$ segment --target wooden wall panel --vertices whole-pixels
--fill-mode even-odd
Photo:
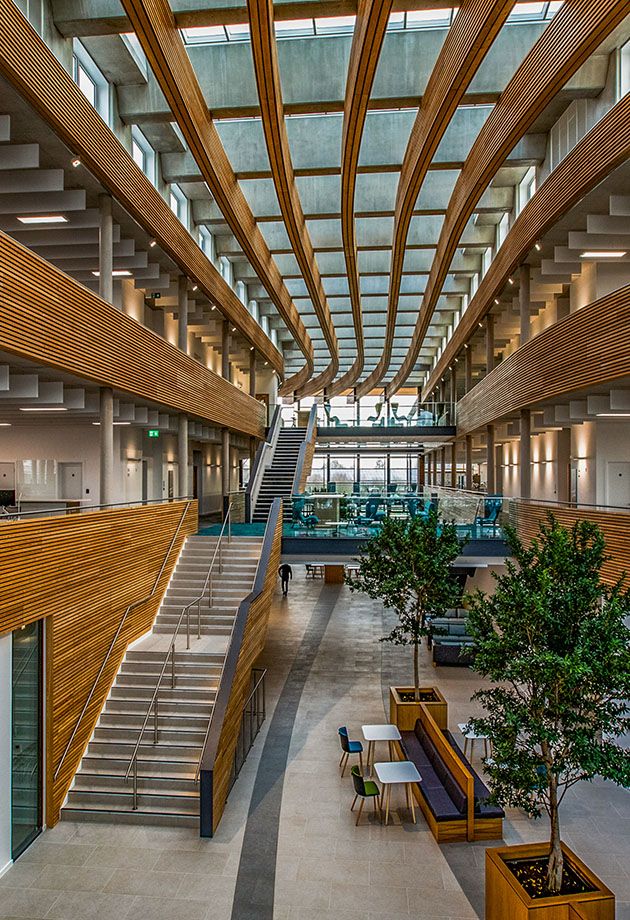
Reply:
[[[430,77],[405,151],[396,198],[392,256],[388,299],[386,332],[382,356],[374,370],[357,389],[357,396],[366,395],[380,382],[390,366],[408,232],[418,196],[434,156],[449,124],[473,78],[514,6],[514,0],[489,3],[485,0],[473,0],[461,7],[448,33]]]
[[[629,12],[627,0],[573,0],[564,4],[547,26],[510,81],[481,130],[466,160],[450,200],[409,351],[401,367],[386,390],[390,398],[404,383],[415,365],[454,255],[465,227],[487,187],[509,153],[528,130],[555,95]]]
[[[282,503],[276,500],[271,512],[267,535],[271,543],[266,553],[264,545],[260,571],[262,580],[260,586],[254,586],[255,597],[243,601],[239,610],[212,719],[207,746],[203,756],[201,783],[205,785],[205,776],[211,775],[212,815],[212,834],[216,831],[222,816],[230,786],[235,752],[240,729],[243,708],[251,688],[251,670],[264,648],[271,606],[271,601],[277,580],[277,570],[280,563],[282,534]]]
[[[90,737],[128,644],[150,629],[185,538],[197,530],[197,502],[174,502],[162,504],[0,523],[0,556],[3,565],[0,580],[0,633],[40,619],[46,620],[47,694],[47,824],[55,825],[64,799]],[[131,610],[59,771],[60,761],[128,605],[144,600],[155,587],[153,597]],[[169,554],[160,580],[155,585],[162,563]]]
[[[282,375],[283,357],[170,208],[168,204],[92,106],[58,60],[11,0],[0,0],[0,71],[52,128],[84,165],[175,262],[241,332],[250,344]]]
[[[474,431],[505,416],[544,401],[562,397],[593,385],[609,383],[630,376],[630,284],[561,320],[529,341],[506,359],[459,401],[457,408],[457,436]]]
[[[144,326],[120,311],[5,234],[0,231],[0,349],[78,376],[88,381],[111,387],[223,426],[260,438],[264,435],[265,409],[259,402],[178,349]]]
[[[478,324],[492,308],[495,298],[501,294],[510,276],[531,250],[537,240],[543,237],[565,214],[630,156],[630,95],[626,94],[578,143],[541,185],[514,223],[437,364],[425,385],[423,398],[427,398],[440,381],[468,338],[477,330]]]
[[[560,524],[571,528],[577,521],[588,520],[598,525],[604,534],[607,553],[611,559],[603,567],[603,580],[607,583],[613,583],[624,573],[630,574],[630,544],[628,537],[630,530],[630,513],[602,511],[589,508],[561,508],[548,504],[515,500],[509,500],[509,521],[516,529],[521,539],[528,545],[537,533],[540,524],[545,522],[550,509]]]
[[[305,357],[305,369],[293,378],[302,384],[312,373],[313,345],[238,182],[221,141],[167,0],[122,0],[122,4],[131,22],[156,78],[208,186],[231,230]]]

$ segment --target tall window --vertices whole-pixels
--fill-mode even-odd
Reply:
[[[149,143],[143,133],[135,126],[132,127],[132,155],[134,160],[140,168],[151,181],[155,184],[155,151]]]
[[[110,87],[107,80],[79,40],[75,39],[73,43],[73,78],[90,103],[108,124],[110,121]]]
[[[214,238],[211,232],[204,226],[199,226],[199,243],[203,252],[214,265],[216,261],[216,255]]]
[[[171,184],[169,191],[169,204],[172,211],[184,225],[187,225],[188,215],[188,200],[177,184]]]

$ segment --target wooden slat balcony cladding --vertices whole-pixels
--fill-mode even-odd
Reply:
[[[571,528],[578,521],[588,520],[598,525],[601,529],[605,538],[607,555],[610,557],[603,567],[602,573],[603,581],[609,584],[613,583],[624,573],[630,572],[630,544],[628,537],[630,526],[630,513],[605,511],[588,508],[561,508],[531,501],[510,500],[509,520],[517,531],[520,538],[528,545],[537,534],[540,524],[546,522],[550,509],[561,525]]]
[[[110,304],[5,234],[0,231],[0,349],[77,376],[82,379],[113,388],[204,420],[260,438],[264,436],[265,410],[259,402]]]
[[[0,632],[18,629],[23,625],[43,618],[46,623],[47,667],[47,824],[56,824],[62,804],[128,645],[150,629],[185,538],[197,530],[197,504],[177,501],[160,505],[119,509],[0,524],[0,552],[3,564],[0,586]],[[130,612],[56,779],[52,778],[72,734],[127,607],[149,596],[181,520],[181,526],[153,597]]]
[[[353,386],[362,374],[365,361],[365,349],[356,238],[355,213],[356,181],[361,144],[371,92],[392,8],[392,0],[360,0],[358,7],[351,48],[345,94],[341,160],[341,217],[342,239],[356,342],[356,357],[350,369],[328,388],[327,395],[332,397]]]
[[[397,190],[385,338],[383,353],[375,369],[357,389],[357,396],[365,395],[380,382],[390,366],[408,232],[418,196],[436,151],[453,116],[478,69],[513,8],[515,0],[499,0],[489,3],[485,0],[473,0],[460,8],[448,33],[430,77],[406,148]]]
[[[243,709],[251,688],[251,671],[264,647],[271,606],[271,600],[275,587],[281,555],[282,527],[282,503],[277,499],[272,506],[259,567],[260,583],[258,577],[251,595],[241,603],[233,631],[212,718],[208,739],[201,766],[202,802],[202,835],[210,836],[216,831],[222,816],[230,787],[234,759],[241,723]],[[211,785],[212,812],[209,823],[211,827],[204,827],[204,795],[209,781]]]
[[[610,383],[630,375],[630,284],[560,320],[529,341],[496,367],[457,403],[457,435],[469,433],[519,410],[596,385]]]
[[[263,127],[274,187],[287,234],[330,354],[330,362],[325,371],[298,389],[295,395],[303,396],[322,391],[335,377],[339,367],[338,343],[335,329],[296,184],[285,120],[276,41],[274,31],[274,13],[272,0],[247,0],[252,54]]]
[[[626,94],[578,143],[541,185],[516,220],[491,264],[478,289],[425,385],[423,398],[427,399],[472,333],[477,330],[479,321],[492,309],[495,298],[499,296],[512,274],[538,241],[587,194],[630,156],[630,95]]]
[[[283,374],[283,357],[170,208],[163,198],[92,106],[61,64],[11,0],[0,0],[0,70],[75,154],[80,157],[82,163],[176,263],[187,277],[211,300],[278,373]]]
[[[450,200],[409,350],[400,369],[387,388],[387,396],[393,395],[404,383],[414,367],[452,260],[464,229],[481,197],[506,157],[555,95],[628,13],[628,0],[573,0],[561,7],[516,71],[482,128],[467,158]]]
[[[313,368],[313,345],[238,182],[220,139],[167,0],[121,0],[142,46],[150,66],[211,192],[235,237],[306,359],[305,368],[296,376],[300,384],[311,375]]]

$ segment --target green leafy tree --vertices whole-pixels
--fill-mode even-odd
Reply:
[[[411,645],[413,649],[415,698],[419,700],[419,647],[423,637],[429,634],[428,619],[457,604],[461,596],[461,587],[449,566],[459,554],[462,546],[453,524],[440,523],[437,510],[431,509],[427,516],[418,516],[408,520],[389,517],[385,519],[379,532],[364,545],[357,579],[345,579],[351,591],[362,591],[372,598],[382,600],[385,606],[396,610],[399,622],[390,634],[381,640],[400,645]]]
[[[630,597],[623,578],[609,586],[600,577],[606,559],[604,535],[591,521],[578,522],[569,531],[551,515],[527,549],[512,530],[505,528],[513,561],[508,561],[506,574],[498,578],[495,593],[488,597],[479,593],[471,600],[468,623],[475,640],[475,669],[497,685],[474,694],[488,713],[485,718],[471,720],[472,727],[492,740],[493,757],[485,762],[495,802],[521,808],[534,818],[546,811],[550,821],[550,848],[546,887],[551,894],[561,891],[563,864],[558,810],[569,787],[598,775],[622,785],[630,784],[630,752],[620,748],[613,740],[624,732],[625,701],[630,695],[630,632],[623,622],[630,611]]]

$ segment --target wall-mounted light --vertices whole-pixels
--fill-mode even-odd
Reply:
[[[198,285],[194,284],[196,285],[193,285],[192,290],[194,292],[198,290]]]
[[[513,286],[514,285],[514,281],[510,276],[508,279],[508,283]]]
[[[494,301],[495,304],[498,305],[499,305],[500,302],[499,299],[495,298]]]
[[[71,165],[75,168],[79,167],[81,165],[81,161],[80,158],[76,157],[71,161]]]
[[[535,247],[536,251],[540,252],[542,248],[540,244],[541,243],[536,242],[535,245]]]
[[[154,239],[150,241],[150,248],[152,248],[156,246],[157,245],[157,241]]]

